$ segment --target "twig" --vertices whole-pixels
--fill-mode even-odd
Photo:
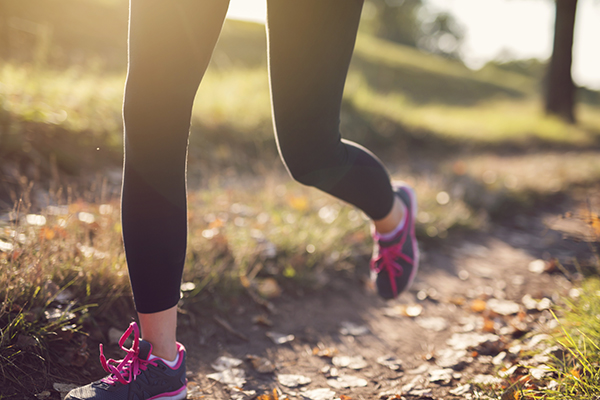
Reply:
[[[220,325],[225,329],[232,334],[245,341],[249,341],[248,337],[241,333],[235,330],[228,322],[217,316],[214,316],[213,319]]]

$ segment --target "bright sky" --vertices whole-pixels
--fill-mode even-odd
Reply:
[[[432,10],[442,10],[450,12],[466,29],[465,41],[463,47],[463,59],[468,66],[475,68],[482,66],[485,62],[500,56],[514,58],[536,58],[545,59],[550,56],[552,48],[554,16],[554,1],[550,0],[424,0]],[[579,0],[575,36],[573,70],[573,76],[577,84],[600,91],[600,49],[597,42],[600,37],[600,0]],[[264,23],[266,12],[265,0],[230,0],[229,18],[252,20]]]

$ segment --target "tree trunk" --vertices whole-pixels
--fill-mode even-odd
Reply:
[[[8,34],[9,36],[8,17],[6,8],[5,0],[0,0],[0,60],[6,60],[10,57],[9,50],[9,41]]]
[[[546,113],[557,116],[571,123],[575,123],[574,106],[574,101],[575,89],[571,73],[573,40],[576,14],[577,0],[556,0],[556,13],[553,52],[550,61],[547,79],[546,106]]]

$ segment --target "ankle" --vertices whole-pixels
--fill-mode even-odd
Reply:
[[[398,197],[399,196],[394,196],[394,202],[391,211],[382,219],[373,221],[375,228],[376,232],[381,235],[385,235],[390,234],[402,228],[401,226],[405,220],[407,209],[406,211],[406,207]]]

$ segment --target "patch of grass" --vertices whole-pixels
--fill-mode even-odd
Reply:
[[[55,125],[60,125],[69,131],[90,135],[99,135],[109,131],[112,138],[106,145],[118,145],[121,128],[121,108],[124,78],[122,74],[106,75],[93,70],[75,67],[65,70],[56,70],[20,64],[3,63],[0,69],[0,98],[4,109],[14,120]],[[9,132],[9,134],[20,134],[21,132]]]
[[[553,357],[549,365],[553,378],[544,389],[526,391],[527,398],[552,400],[575,399],[597,399],[600,393],[600,280],[596,277],[586,280],[578,291],[580,297],[574,301],[566,300],[566,308],[560,311],[561,317],[559,323],[559,328],[550,341],[549,345],[559,345],[564,351],[558,356]]]

